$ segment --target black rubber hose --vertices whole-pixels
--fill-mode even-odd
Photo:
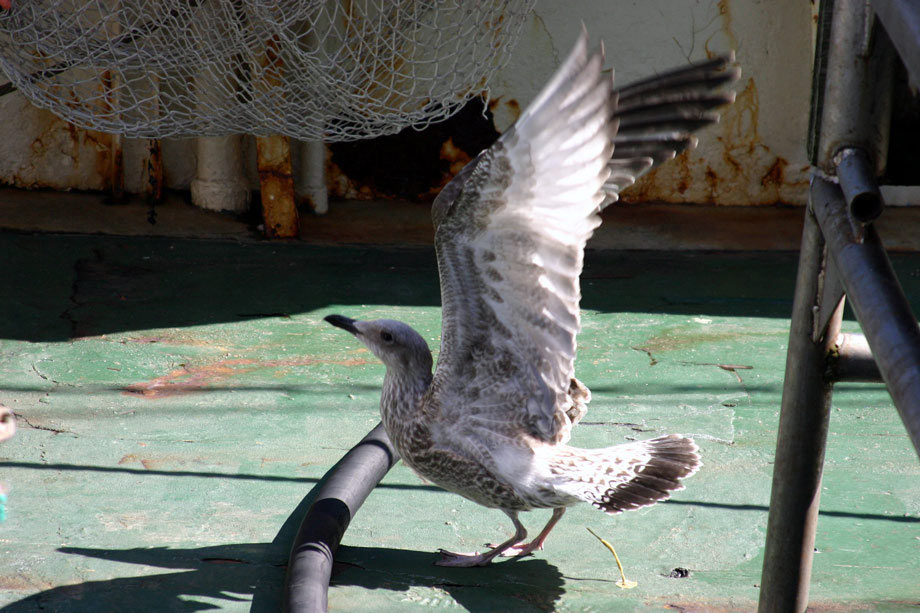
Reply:
[[[328,472],[309,494],[313,501],[302,522],[290,553],[284,601],[286,611],[290,613],[326,613],[328,605],[328,589],[335,552],[351,520],[369,494],[399,458],[382,425],[378,424]]]

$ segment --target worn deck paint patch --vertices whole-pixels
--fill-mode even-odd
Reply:
[[[0,445],[0,479],[8,486],[7,519],[0,527],[0,607],[5,611],[205,610],[278,611],[288,547],[304,510],[303,497],[344,453],[375,425],[383,368],[351,338],[321,321],[329,313],[403,319],[418,329],[437,353],[440,319],[436,269],[431,249],[404,250],[153,239],[0,234],[0,254],[7,266],[0,278],[0,401],[20,416],[16,437]],[[589,507],[571,508],[538,556],[481,569],[444,569],[432,566],[437,547],[472,551],[507,537],[507,518],[426,484],[398,463],[353,519],[336,561],[330,607],[347,611],[484,610],[632,611],[637,609],[750,611],[756,606],[795,263],[795,254],[603,252],[588,252],[577,373],[594,392],[588,414],[572,436],[574,445],[597,447],[673,432],[693,433],[701,446],[704,466],[670,502],[611,518]],[[869,384],[844,384],[834,396],[812,588],[816,610],[913,610],[920,562],[920,469],[886,391]],[[920,298],[920,255],[896,256],[908,296]],[[586,525],[613,544],[637,588],[623,592],[610,553],[583,529]],[[529,529],[539,529],[549,514],[533,511],[522,518]],[[677,567],[691,572],[681,580],[667,577]]]
[[[153,399],[176,395],[194,393],[217,387],[234,377],[261,369],[273,369],[272,376],[279,378],[289,374],[292,368],[297,367],[315,366],[319,364],[346,366],[360,366],[375,363],[371,360],[359,358],[343,360],[324,361],[316,358],[259,361],[251,359],[224,360],[209,364],[193,366],[184,365],[179,369],[174,370],[167,374],[148,381],[132,384],[123,388],[123,394],[134,395],[149,399]]]

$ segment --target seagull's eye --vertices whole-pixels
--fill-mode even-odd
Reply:
[[[381,338],[383,341],[388,343],[393,341],[393,337],[390,333],[386,332],[382,332],[381,334]]]

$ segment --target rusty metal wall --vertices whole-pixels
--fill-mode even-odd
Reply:
[[[743,71],[736,103],[724,114],[721,123],[701,133],[699,146],[645,177],[622,196],[626,203],[655,201],[731,205],[804,204],[808,165],[805,148],[810,92],[815,8],[808,1],[782,0],[766,3],[755,0],[724,0],[708,3],[682,3],[671,0],[635,0],[611,4],[605,0],[579,0],[565,3],[541,2],[527,22],[508,66],[494,79],[489,103],[490,119],[499,133],[509,127],[553,71],[576,38],[584,21],[593,40],[604,39],[608,65],[614,66],[619,84],[719,52],[735,50]],[[124,138],[120,147],[108,135],[76,129],[47,112],[33,108],[16,92],[0,98],[0,111],[7,120],[0,124],[0,183],[35,188],[106,190],[114,186],[111,168],[122,154],[123,185],[126,192],[143,193],[147,187],[149,146]],[[444,168],[410,193],[380,188],[380,181],[352,175],[329,154],[330,196],[362,199],[431,197],[464,160],[478,152],[464,149],[452,135],[446,135],[440,146],[428,151],[418,165]],[[194,175],[195,151],[192,139],[162,142],[163,187],[187,190]],[[254,143],[246,138],[247,183],[255,190],[259,186]],[[300,148],[292,148],[296,159]]]

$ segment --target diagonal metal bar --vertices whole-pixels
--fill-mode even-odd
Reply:
[[[874,228],[870,225],[858,232],[848,214],[846,202],[838,185],[816,177],[812,184],[810,201],[815,215],[826,241],[828,252],[839,273],[848,297],[891,395],[916,451],[920,456],[920,328],[892,268],[888,257]]]

